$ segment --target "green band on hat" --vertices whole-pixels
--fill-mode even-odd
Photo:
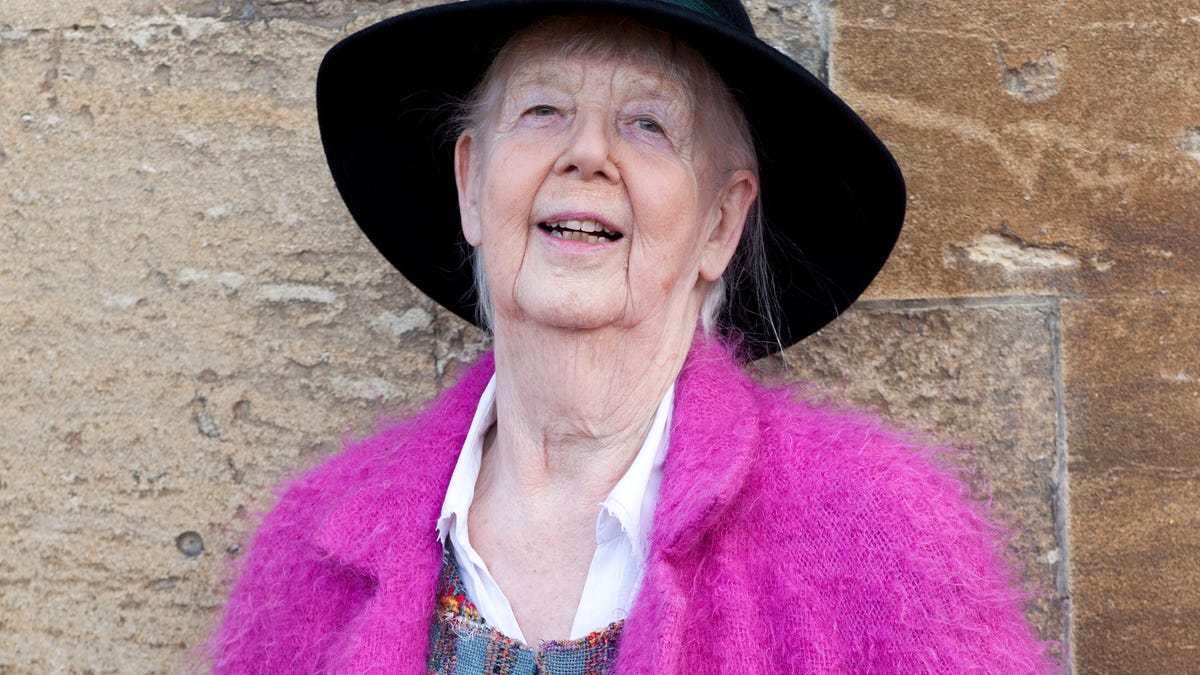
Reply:
[[[692,10],[718,20],[725,21],[724,18],[709,6],[700,0],[664,0],[666,3]]]

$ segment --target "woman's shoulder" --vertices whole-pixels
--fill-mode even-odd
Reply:
[[[262,516],[247,553],[238,566],[238,575],[219,628],[206,645],[216,672],[297,672],[310,669],[324,658],[333,635],[344,629],[349,618],[373,591],[378,579],[406,574],[439,564],[439,549],[432,534],[441,496],[482,390],[491,376],[491,360],[485,358],[423,411],[397,424],[384,425],[372,436],[348,444],[342,452],[279,486],[276,504]],[[423,612],[418,603],[408,609]]]
[[[276,502],[272,510],[304,514],[306,520],[321,520],[334,508],[357,493],[383,489],[404,490],[406,486],[428,484],[448,477],[482,392],[492,374],[493,364],[489,354],[467,370],[460,379],[419,411],[400,420],[382,421],[375,432],[361,439],[347,441],[340,452],[282,482],[276,489]]]
[[[698,337],[678,381],[674,430],[691,463],[717,471],[728,471],[724,465],[735,464],[746,469],[748,480],[765,480],[774,486],[761,497],[789,501],[808,493],[849,508],[858,503],[875,504],[887,492],[898,507],[917,495],[938,496],[960,505],[970,502],[971,490],[955,462],[963,453],[936,441],[928,434],[902,429],[859,407],[822,395],[804,383],[764,384],[750,377],[738,363],[737,348],[712,337]]]
[[[898,426],[885,420],[876,413],[857,407],[851,403],[812,394],[808,385],[792,385],[780,387],[756,387],[763,447],[782,465],[778,468],[808,475],[819,465],[826,479],[844,474],[850,481],[867,487],[877,485],[877,481],[863,480],[873,475],[888,476],[905,485],[912,482],[922,486],[930,480],[946,480],[955,486],[964,487],[956,462],[966,457],[962,451],[938,440],[928,433]]]
[[[713,339],[695,345],[678,383],[673,434],[680,436],[676,445],[688,455],[677,460],[693,474],[730,472],[728,465],[736,465],[751,485],[759,480],[772,487],[754,498],[790,503],[799,498],[824,500],[829,508],[845,509],[899,507],[919,495],[948,500],[961,507],[970,503],[971,489],[954,463],[961,453],[935,441],[927,434],[901,429],[882,420],[878,415],[819,394],[804,384],[764,384],[753,379],[738,365],[734,349]]]
[[[782,502],[820,504],[822,512],[844,519],[861,519],[865,526],[895,532],[928,530],[927,534],[947,539],[962,533],[947,528],[950,522],[984,540],[1003,539],[1004,531],[995,525],[960,462],[970,459],[964,451],[939,442],[926,433],[898,428],[874,414],[841,402],[811,397],[806,389],[792,386],[775,388],[757,387],[761,441],[755,471],[760,480],[768,476],[779,488],[771,493]]]

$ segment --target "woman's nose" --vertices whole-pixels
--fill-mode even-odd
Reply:
[[[555,172],[560,173],[577,173],[579,178],[586,180],[598,179],[614,182],[619,181],[619,174],[612,157],[613,144],[606,116],[599,114],[581,112],[577,114],[562,152],[555,165]]]

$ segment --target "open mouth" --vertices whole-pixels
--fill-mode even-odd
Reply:
[[[539,223],[538,227],[554,237],[589,243],[597,243],[605,241],[616,241],[622,237],[621,233],[612,231],[605,228],[600,224],[594,221],[584,220],[564,220],[566,221],[545,222]]]

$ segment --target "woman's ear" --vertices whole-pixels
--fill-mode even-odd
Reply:
[[[455,145],[454,161],[455,175],[462,231],[467,242],[473,246],[479,246],[481,242],[481,226],[477,196],[478,164],[472,136],[465,131],[458,139]]]
[[[700,277],[708,281],[715,281],[721,277],[737,249],[750,209],[754,203],[758,190],[758,180],[756,175],[750,171],[742,169],[735,172],[723,188],[717,204],[716,222],[708,237],[701,255]]]

